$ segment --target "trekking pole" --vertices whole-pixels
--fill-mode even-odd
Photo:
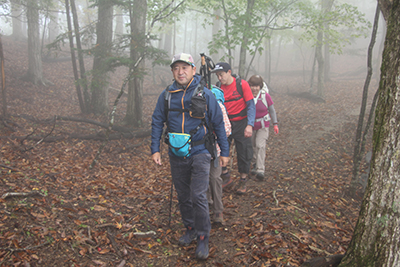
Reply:
[[[207,70],[205,54],[204,53],[200,53],[201,59],[200,75],[203,77],[206,83],[207,88],[211,89],[210,87],[211,85],[209,80],[208,79]]]
[[[170,195],[170,199],[169,214],[169,219],[168,226],[170,229],[171,217],[172,209],[172,205],[173,189],[173,183],[171,178],[171,186]]]
[[[230,163],[230,170],[232,170],[233,166],[233,162],[235,154],[236,149],[234,140],[232,140],[232,152],[229,154],[231,154]]]
[[[207,88],[211,90],[212,89],[211,80],[211,70],[215,68],[215,65],[211,58],[207,56],[203,53],[200,53],[201,58],[201,62],[200,75],[202,75],[206,82],[207,86]]]

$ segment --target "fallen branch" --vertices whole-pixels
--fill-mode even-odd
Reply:
[[[295,234],[291,232],[289,232],[291,235],[298,239],[300,243],[303,243],[303,241]]]
[[[55,129],[56,121],[56,116],[54,116],[53,121],[54,121],[53,126],[50,132],[36,143],[36,144],[24,150],[24,152],[28,151],[32,149],[38,145],[49,136],[50,136],[54,129]],[[21,144],[23,144],[24,138],[21,142]],[[33,132],[32,133],[33,135]]]
[[[138,236],[142,236],[140,237],[151,235],[155,235],[157,234],[153,231],[149,231],[145,232],[134,232],[133,235]]]
[[[57,142],[66,140],[70,139],[89,140],[103,141],[107,137],[102,133],[85,135],[81,134],[73,133],[68,136],[52,136],[45,139],[41,136],[20,137],[16,136],[0,136],[0,139],[8,139],[13,140],[11,139],[22,140],[20,139],[30,140],[34,141],[43,139],[43,142]],[[122,138],[130,139],[135,138],[140,138],[147,137],[151,134],[151,129],[145,129],[147,130],[142,130],[134,132],[128,133],[124,133],[118,132],[120,133],[110,134],[108,140],[118,140]]]
[[[109,240],[110,240],[113,247],[117,255],[121,258],[122,256],[118,246],[115,240],[115,238],[113,234],[111,233],[109,227],[107,230],[107,235]]]
[[[22,196],[26,197],[28,196],[39,195],[45,197],[45,195],[36,190],[29,192],[9,192],[2,195],[2,199],[5,199],[11,197],[15,197]]]
[[[326,254],[327,256],[331,256],[334,255],[324,250],[322,250],[318,248],[314,247],[310,245],[308,245],[309,248],[314,251],[320,254]]]
[[[138,144],[132,145],[133,146],[124,147],[120,149],[119,149],[117,153],[123,153],[128,151],[132,149],[134,149],[141,146],[145,143],[146,139],[143,140],[143,141]]]
[[[29,250],[33,250],[44,246],[50,244],[50,243],[51,242],[47,241],[43,243],[35,246],[30,246],[23,248],[16,248],[4,247],[0,247],[0,250],[10,251],[11,253],[15,252],[19,252]]]
[[[0,167],[6,168],[16,172],[21,172],[21,171],[15,168],[2,164],[0,164]]]

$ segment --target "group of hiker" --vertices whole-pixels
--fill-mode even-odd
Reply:
[[[208,86],[197,72],[193,57],[189,54],[181,53],[174,56],[170,65],[174,80],[173,84],[167,87],[159,96],[152,118],[151,151],[152,159],[156,164],[161,165],[160,145],[163,140],[169,145],[169,159],[173,184],[177,193],[181,217],[186,230],[184,234],[180,237],[178,243],[183,246],[187,246],[197,240],[195,255],[197,259],[204,260],[208,258],[209,250],[209,236],[211,228],[210,208],[214,213],[213,223],[223,223],[222,189],[233,184],[233,179],[230,172],[227,168],[231,143],[235,144],[239,176],[236,194],[244,194],[248,191],[246,185],[250,174],[254,175],[256,179],[263,180],[265,173],[265,165],[266,143],[268,139],[270,122],[272,122],[275,134],[279,133],[277,118],[273,103],[266,84],[260,75],[254,75],[247,81],[233,74],[231,66],[225,62],[217,63],[210,72],[216,74],[219,81],[218,86]]]

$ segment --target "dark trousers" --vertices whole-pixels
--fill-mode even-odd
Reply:
[[[244,131],[247,126],[247,118],[239,121],[231,121],[232,133],[227,140],[231,143],[233,138],[235,142],[237,157],[238,170],[240,174],[241,173],[249,174],[251,165],[251,161],[253,156],[253,150],[252,146],[251,137],[247,138],[244,135]]]
[[[202,235],[209,236],[209,234],[211,227],[209,215],[209,209],[207,197],[207,193],[209,184],[209,176],[211,156],[207,153],[203,153],[186,158],[178,158],[170,155],[170,160],[172,179],[177,193],[182,220],[186,228],[190,226],[197,230],[198,235]]]

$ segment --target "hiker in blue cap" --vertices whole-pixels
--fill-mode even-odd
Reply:
[[[167,87],[159,97],[152,118],[151,149],[152,159],[157,165],[161,165],[160,142],[162,138],[164,123],[167,127],[167,142],[169,146],[169,157],[172,180],[178,195],[179,206],[183,223],[187,231],[181,236],[178,242],[180,245],[187,246],[197,239],[197,244],[195,255],[197,259],[207,259],[209,252],[208,242],[211,227],[207,197],[207,192],[209,184],[209,177],[211,156],[207,141],[210,134],[210,128],[216,133],[218,145],[221,149],[220,164],[226,166],[229,159],[229,147],[224,126],[222,112],[214,96],[201,82],[201,76],[196,74],[196,67],[190,54],[182,53],[174,56],[170,65],[174,80],[173,84]]]

